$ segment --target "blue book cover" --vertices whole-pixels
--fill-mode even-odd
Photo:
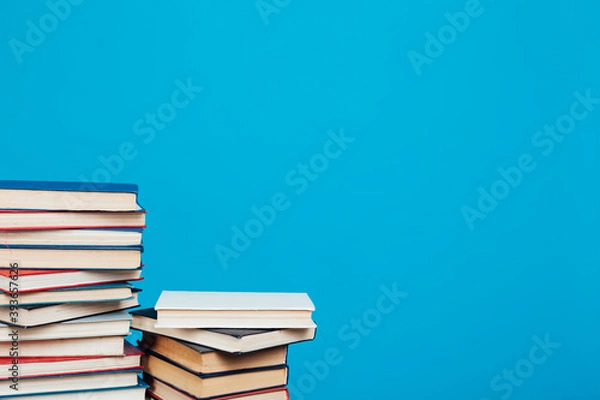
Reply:
[[[66,394],[73,393],[80,393],[82,396],[82,398],[91,398],[92,393],[105,392],[107,393],[125,390],[146,390],[150,386],[140,379],[139,378],[137,386],[119,387],[104,389],[96,389],[81,391],[64,391],[60,392],[56,391],[51,391],[43,393],[16,395],[4,396],[0,396],[0,399],[14,399],[25,398],[35,396],[47,396],[49,400],[53,399],[53,396]],[[84,397],[88,393],[90,396]]]
[[[35,211],[93,211],[116,212],[140,212],[144,211],[138,202],[138,186],[135,184],[75,182],[27,181],[0,180],[0,210],[22,211],[26,210]]]
[[[83,286],[64,288],[59,288],[50,290],[48,291],[61,292],[73,291],[94,290],[106,289],[121,288],[129,288],[134,289],[132,285],[128,283],[118,282],[116,283],[98,284]]]
[[[42,250],[63,250],[67,251],[72,250],[87,250],[94,251],[99,250],[122,251],[131,251],[133,250],[143,252],[145,247],[142,245],[114,246],[92,245],[17,245],[10,245],[0,242],[0,249],[19,249]]]
[[[58,191],[81,192],[93,192],[116,193],[131,193],[138,194],[138,185],[134,184],[122,184],[116,183],[106,184],[82,182],[56,182],[34,181],[24,181],[0,180],[0,190],[20,190],[43,191]]]
[[[114,374],[119,374],[132,372],[142,373],[141,367],[138,369],[118,370],[100,371],[70,374],[53,375],[49,375],[32,377],[23,377],[19,379],[22,381],[33,380],[48,379],[52,379],[74,377],[80,377],[96,375],[105,375],[108,377]],[[10,377],[5,379],[0,379],[0,383],[1,382],[11,381]]]

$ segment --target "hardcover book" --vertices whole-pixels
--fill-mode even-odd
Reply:
[[[90,374],[72,375],[59,375],[37,378],[25,378],[19,379],[18,386],[18,391],[19,395],[46,393],[50,390],[58,392],[65,391],[87,391],[92,390],[134,386],[138,384],[138,374],[142,370],[128,370],[126,371],[104,372]],[[11,381],[8,380],[0,381],[0,396],[9,396],[15,394],[15,390],[11,388]]]
[[[145,228],[145,212],[70,212],[48,211],[26,211],[0,210],[0,230],[10,231],[27,230],[85,229],[126,228]]]
[[[316,324],[312,320],[312,312],[316,309],[307,294],[297,293],[228,293],[206,292],[183,292],[163,291],[156,305],[157,315],[157,328],[253,328],[261,329],[306,328],[315,328]]]
[[[0,269],[0,291],[10,294],[17,283],[20,295],[28,292],[32,292],[55,289],[72,288],[91,285],[140,280],[142,269],[140,268],[133,270],[40,270],[20,269],[16,272],[12,269]],[[18,280],[13,278],[18,275]]]
[[[138,185],[124,184],[97,184],[66,182],[5,181],[0,181],[0,209],[23,210],[48,210],[71,211],[138,211],[142,210],[138,203]]]
[[[36,305],[52,303],[86,302],[103,301],[113,301],[124,300],[132,297],[132,286],[127,283],[117,283],[113,284],[102,284],[59,289],[47,290],[28,292],[19,292],[18,297],[18,303],[22,306]],[[0,307],[5,306],[9,306],[14,303],[15,298],[11,294],[0,291]]]
[[[69,390],[57,392],[55,388],[46,388],[46,392],[30,395],[16,395],[0,396],[1,400],[144,400],[146,397],[146,390],[149,386],[144,382],[139,380],[137,385],[133,386],[117,387],[104,389],[86,390]]]
[[[87,316],[91,316],[114,311],[123,310],[139,306],[138,299],[138,292],[136,291],[130,299],[118,301],[82,303],[63,303],[34,306],[10,307],[0,307],[0,321],[13,326],[26,328],[40,326],[57,322],[66,321]]]
[[[276,347],[256,352],[240,355],[236,355],[189,343],[161,336],[145,333],[139,345],[146,353],[155,355],[169,360],[173,363],[197,374],[202,375],[263,368],[275,366],[281,366],[287,364],[287,346]]]
[[[49,248],[60,246],[98,246],[121,247],[130,247],[134,249],[140,249],[142,244],[142,229],[58,229],[56,230],[11,231],[0,231],[0,243],[8,247],[13,247],[16,245],[43,246]]]
[[[51,248],[27,246],[8,246],[0,244],[0,268],[10,268],[12,264],[18,263],[21,268],[36,269],[61,269],[135,269],[140,267],[142,263],[141,254],[141,247],[137,249],[126,248],[82,246],[76,247]]]
[[[13,357],[55,357],[116,356],[123,355],[124,347],[124,336],[100,336],[96,337],[44,340],[26,341],[19,341],[18,348],[13,346],[12,342],[0,342],[0,350],[1,354]]]
[[[80,318],[64,322],[50,324],[39,327],[18,330],[18,338],[20,342],[31,341],[36,341],[59,340],[83,338],[94,338],[99,336],[108,337],[117,336],[124,337],[130,334],[130,329],[131,315],[126,311],[117,311],[88,317]],[[5,342],[12,342],[14,327],[0,323],[0,343]]]
[[[198,329],[176,328],[155,328],[157,313],[153,308],[132,311],[133,319],[132,328],[142,331],[173,338],[192,343],[231,353],[247,353],[267,348],[314,340],[316,335],[316,328],[298,329],[262,330],[252,329]]]
[[[144,378],[150,386],[148,393],[151,399],[162,400],[203,400],[183,392],[176,388],[166,383],[152,377],[144,373]],[[289,393],[285,387],[268,389],[211,398],[210,400],[290,400]]]
[[[142,352],[137,348],[125,341],[124,355],[110,356],[97,356],[77,357],[73,356],[69,357],[64,356],[50,357],[19,357],[17,370],[19,374],[19,378],[27,378],[57,375],[87,374],[97,372],[139,370],[140,366]],[[15,359],[3,356],[0,360],[0,381],[11,378],[12,374],[11,368]]]

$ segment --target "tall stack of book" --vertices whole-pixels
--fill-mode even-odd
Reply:
[[[145,226],[145,211],[138,205],[136,185],[103,185],[103,189],[74,183],[51,183],[0,181],[0,399],[62,400],[89,399],[131,400],[144,399],[146,385],[139,380],[141,351],[124,341],[130,332],[131,316],[124,310],[138,306],[137,291],[130,282],[141,279],[142,230]]]
[[[149,385],[148,395],[153,399],[164,400],[234,399],[239,400],[286,400],[290,397],[287,389],[288,375],[287,357],[289,344],[313,340],[316,332],[316,326],[312,319],[313,304],[307,294],[163,292],[155,308],[133,312],[133,328],[144,332],[139,344],[143,352],[144,379]]]

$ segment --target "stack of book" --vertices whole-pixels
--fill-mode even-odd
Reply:
[[[138,306],[137,291],[130,282],[141,279],[142,230],[145,226],[145,212],[137,203],[137,187],[133,185],[106,185],[101,189],[74,183],[49,183],[0,181],[0,398],[25,400],[32,399],[60,400],[81,399],[144,399],[146,385],[139,381],[141,351],[124,341],[130,332],[131,316],[124,310]]]
[[[148,395],[153,399],[164,400],[232,399],[243,400],[286,400],[290,397],[287,389],[288,375],[287,357],[289,344],[313,340],[316,333],[316,326],[312,319],[313,304],[307,294],[167,292],[163,292],[154,309],[147,309],[133,312],[133,328],[144,333],[139,345],[143,352],[144,379],[149,385]]]

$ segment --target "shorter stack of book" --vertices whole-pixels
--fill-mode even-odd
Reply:
[[[145,211],[137,204],[137,187],[130,185],[108,185],[102,190],[74,183],[1,182],[0,187],[0,380],[0,398],[26,400],[40,399],[65,400],[86,398],[118,400],[143,399],[146,385],[137,379],[141,369],[141,352],[124,340],[130,333],[131,315],[124,310],[138,306],[138,291],[129,282],[141,279],[142,230],[145,226]]]
[[[153,399],[162,400],[236,399],[241,400],[288,400],[288,345],[315,339],[316,326],[312,319],[313,303],[306,294],[248,293],[163,292],[155,308],[133,312],[133,328],[144,333],[139,345],[143,353],[144,379],[149,385],[148,395]]]

